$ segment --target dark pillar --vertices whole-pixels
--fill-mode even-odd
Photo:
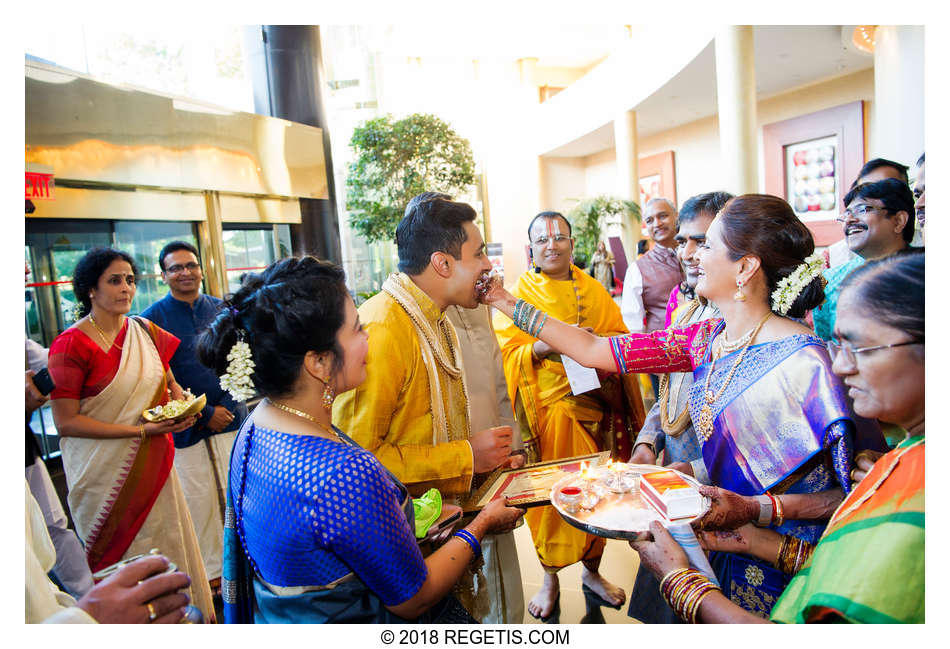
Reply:
[[[245,28],[245,36],[254,95],[255,111],[261,114],[322,128],[329,200],[300,198],[302,224],[291,227],[292,243],[295,254],[312,254],[339,264],[342,260],[329,132],[323,95],[325,84],[319,27],[302,25],[264,25]]]

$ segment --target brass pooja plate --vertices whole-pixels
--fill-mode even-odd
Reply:
[[[569,511],[559,492],[562,488],[572,486],[580,487],[583,495],[586,482],[578,471],[566,476],[553,485],[549,494],[550,502],[566,522],[585,532],[607,538],[626,540],[648,540],[652,538],[649,528],[650,521],[657,520],[668,526],[670,522],[649,505],[642,497],[637,486],[636,490],[617,493],[604,486],[600,479],[612,470],[605,466],[589,468],[590,473],[595,477],[594,484],[599,484],[601,488],[594,490],[603,492],[600,500],[591,510],[578,506],[575,513]],[[640,475],[664,469],[672,470],[694,487],[701,485],[695,478],[669,468],[650,465],[615,463],[614,466],[621,466],[627,475],[634,474]],[[675,519],[677,523],[694,521],[709,510],[711,503],[709,497],[703,496],[703,504],[700,512],[696,517]]]
[[[198,414],[203,409],[206,404],[206,395],[202,394],[194,399],[186,409],[172,417],[165,416],[164,414],[156,414],[157,408],[149,409],[143,411],[142,415],[145,420],[151,422],[159,422],[171,419],[177,420]]]

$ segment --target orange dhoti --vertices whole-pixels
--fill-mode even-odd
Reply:
[[[635,375],[601,377],[602,389],[573,396],[560,356],[553,354],[539,360],[532,356],[532,346],[536,339],[519,330],[501,314],[495,314],[495,328],[502,351],[509,394],[519,420],[529,463],[567,458],[609,450],[614,458],[628,460],[637,433],[644,419],[644,411]],[[512,293],[562,321],[592,327],[597,335],[613,335],[626,332],[618,307],[599,283],[572,266],[574,280],[554,281],[542,273],[524,273]],[[530,508],[525,515],[540,561],[549,572],[577,562],[600,559],[605,539],[584,533],[564,522],[552,506]]]

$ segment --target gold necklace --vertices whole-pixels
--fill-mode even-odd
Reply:
[[[712,359],[704,384],[705,402],[700,411],[700,416],[697,425],[697,433],[703,443],[711,437],[714,430],[714,419],[711,406],[725,391],[737,369],[742,362],[752,342],[765,322],[773,315],[771,311],[764,316],[752,331],[741,352],[719,390],[717,395],[709,389],[710,382],[715,366],[715,358]]]
[[[734,341],[730,341],[726,340],[726,332],[723,331],[722,336],[717,339],[717,343],[720,351],[720,357],[725,354],[733,353],[748,343],[752,336],[755,329],[754,327]]]
[[[121,350],[121,347],[115,343],[115,339],[110,343],[106,336],[104,331],[98,326],[93,317],[90,311],[89,318],[90,322],[97,331],[105,344],[111,348],[113,346]],[[121,326],[119,327],[120,331],[121,331]]]
[[[333,436],[339,442],[343,443],[343,439],[336,431],[329,427],[329,429],[313,416],[303,411],[291,407],[268,398],[268,402],[275,407],[289,413],[308,420],[315,424],[325,432]]]

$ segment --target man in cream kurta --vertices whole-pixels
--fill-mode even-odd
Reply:
[[[468,393],[472,428],[477,430],[506,425],[512,428],[512,447],[516,453],[523,448],[519,426],[515,418],[508,393],[500,349],[492,326],[489,306],[482,305],[475,309],[468,309],[453,305],[447,308],[446,313],[458,333],[465,371],[464,382]],[[485,589],[491,607],[487,615],[481,619],[483,623],[522,623],[524,615],[524,599],[520,567],[513,532],[489,536],[482,540],[483,557],[489,572],[500,575],[502,579],[490,579]]]
[[[363,447],[369,450],[416,496],[435,486],[450,503],[469,496],[475,474],[489,472],[503,464],[520,465],[524,456],[511,457],[511,429],[472,429],[457,332],[444,313],[451,304],[474,309],[478,304],[475,282],[491,269],[480,233],[474,223],[475,211],[468,205],[447,200],[443,195],[425,194],[412,200],[396,232],[401,272],[388,277],[382,291],[359,307],[360,320],[370,336],[366,380],[356,389],[339,396],[334,405],[334,422]],[[456,592],[475,619],[489,620],[489,588],[480,585],[500,578],[499,574],[489,574],[484,564],[479,575],[464,575]]]

